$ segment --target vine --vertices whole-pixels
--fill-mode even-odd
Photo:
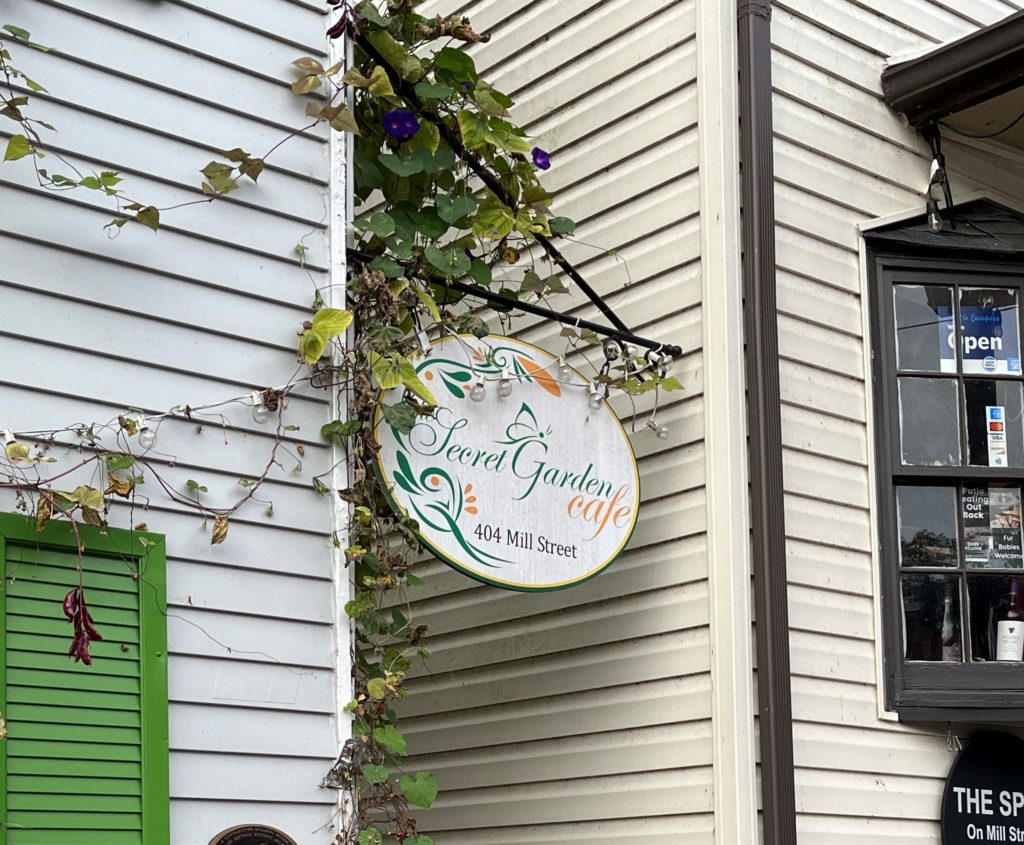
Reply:
[[[257,496],[284,451],[291,451],[284,415],[290,393],[302,382],[342,394],[349,417],[326,424],[320,434],[342,450],[350,486],[332,492],[321,476],[312,479],[316,494],[338,494],[350,510],[345,558],[354,573],[354,595],[344,608],[354,628],[352,736],[322,785],[346,793],[338,844],[379,845],[388,837],[409,845],[433,845],[418,829],[409,806],[430,807],[439,791],[433,773],[404,771],[408,747],[398,728],[395,706],[407,695],[406,678],[415,658],[427,659],[426,628],[410,618],[405,591],[421,583],[412,570],[421,549],[415,521],[393,509],[375,465],[380,447],[373,424],[377,416],[404,434],[437,403],[414,365],[434,335],[463,332],[486,338],[491,327],[449,284],[458,278],[512,300],[544,301],[567,290],[557,270],[582,283],[552,240],[573,235],[575,221],[551,212],[552,198],[537,176],[557,162],[509,118],[513,100],[480,76],[472,57],[456,45],[486,41],[462,15],[428,18],[415,12],[420,0],[326,0],[335,11],[328,37],[352,39],[355,63],[328,67],[312,56],[296,58],[292,93],[304,101],[309,123],[285,136],[260,157],[237,147],[201,168],[203,198],[160,209],[125,196],[115,171],[86,175],[53,152],[76,176],[55,175],[39,165],[50,150],[41,131],[54,128],[29,116],[30,97],[46,90],[15,67],[9,47],[0,39],[0,70],[6,91],[0,112],[20,126],[6,147],[5,160],[31,159],[39,186],[49,190],[92,189],[114,199],[117,215],[107,227],[119,232],[131,220],[158,231],[162,212],[230,195],[243,177],[257,183],[268,157],[291,139],[320,124],[354,135],[354,191],[362,212],[353,224],[360,263],[353,267],[347,290],[351,311],[325,307],[317,290],[311,317],[298,331],[299,370],[287,384],[205,407],[177,407],[151,418],[131,411],[104,425],[85,424],[44,431],[8,433],[0,465],[0,487],[16,491],[19,509],[33,516],[39,529],[53,518],[104,526],[113,496],[134,505],[148,476],[170,500],[212,519],[211,543],[225,541],[231,516]],[[215,507],[202,500],[206,487],[193,479],[180,491],[167,480],[152,437],[163,418],[174,417],[202,425],[225,404],[249,401],[257,421],[277,413],[276,429],[266,465],[239,483],[244,492],[231,505]],[[613,388],[630,396],[682,388],[667,372],[667,358],[618,345],[612,354],[606,346],[606,361],[594,375],[592,401],[603,402]],[[75,630],[70,656],[89,663],[88,643],[95,635],[81,586],[69,593],[64,610]],[[580,350],[599,341],[594,333],[566,327],[561,333]],[[24,29],[7,24],[8,39],[44,51]],[[65,479],[88,470],[101,480],[66,490]],[[50,470],[59,446],[77,454],[71,466]],[[652,414],[647,425],[664,437]]]

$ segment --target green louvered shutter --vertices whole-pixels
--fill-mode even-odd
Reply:
[[[67,655],[72,629],[62,613],[62,599],[78,582],[75,538],[69,523],[52,523],[39,533],[22,517],[0,515],[0,559],[3,563],[0,708],[7,722],[8,739],[0,744],[0,816],[6,845],[169,845],[165,565],[162,537],[134,532],[82,528],[85,596],[93,619],[104,640],[91,645],[92,667],[73,662]]]

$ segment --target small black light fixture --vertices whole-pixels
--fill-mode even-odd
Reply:
[[[929,146],[933,155],[926,202],[927,222],[930,233],[937,234],[943,230],[945,222],[939,207],[939,198],[944,200],[950,228],[955,229],[956,225],[951,190],[941,146],[941,135],[937,123],[930,123],[919,130]]]

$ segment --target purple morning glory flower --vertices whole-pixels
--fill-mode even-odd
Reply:
[[[394,110],[385,114],[382,119],[382,125],[386,133],[401,141],[405,141],[413,137],[420,130],[420,124],[416,117],[411,111],[401,110]]]
[[[538,147],[534,147],[532,151],[532,156],[533,162],[538,169],[545,170],[549,169],[551,165],[549,153]]]

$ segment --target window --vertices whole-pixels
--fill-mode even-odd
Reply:
[[[0,708],[7,722],[8,739],[0,744],[0,822],[7,845],[167,845],[169,838],[165,584],[163,541],[157,535],[82,527],[85,594],[95,623],[104,639],[91,645],[92,667],[74,663],[67,655],[71,632],[62,612],[62,599],[78,581],[75,537],[68,522],[53,522],[37,533],[33,523],[20,516],[0,515],[0,560],[4,569],[0,606]]]

